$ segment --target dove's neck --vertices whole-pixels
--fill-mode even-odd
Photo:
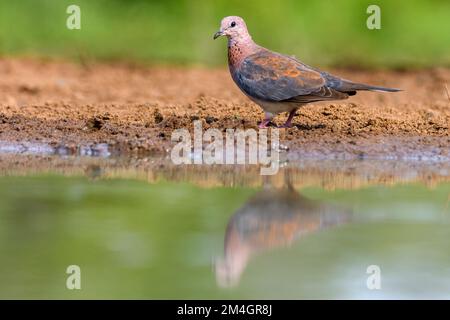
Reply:
[[[228,38],[228,60],[230,69],[233,70],[239,66],[246,57],[256,52],[260,48],[252,39],[248,33],[246,34]]]

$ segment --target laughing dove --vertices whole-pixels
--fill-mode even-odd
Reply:
[[[244,94],[260,106],[265,111],[265,118],[260,124],[259,128],[266,128],[274,116],[283,112],[289,112],[289,116],[286,122],[282,127],[290,127],[292,119],[299,107],[308,103],[321,101],[345,99],[354,94],[359,90],[394,92],[399,91],[399,89],[388,88],[357,83],[337,77],[309,66],[301,62],[294,57],[274,52],[258,45],[253,41],[242,18],[234,16],[222,18],[220,30],[214,35],[214,39],[226,35],[228,39],[228,62],[231,75],[234,81]]]

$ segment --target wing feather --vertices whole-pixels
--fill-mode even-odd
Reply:
[[[325,100],[344,99],[348,97],[348,95],[327,87],[327,80],[318,72],[301,63],[297,60],[291,57],[279,54],[267,50],[263,50],[244,59],[240,66],[236,71],[234,76],[240,87],[244,92],[251,96],[264,101],[285,101],[303,103]]]

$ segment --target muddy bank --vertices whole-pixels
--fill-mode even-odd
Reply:
[[[79,65],[58,61],[42,61],[26,59],[0,59],[0,140],[11,142],[45,143],[51,146],[76,150],[80,145],[107,144],[120,151],[140,154],[165,153],[171,146],[170,138],[173,130],[179,128],[192,128],[193,120],[201,120],[204,128],[255,128],[264,115],[259,107],[252,103],[235,88],[226,69],[155,67],[140,67],[118,64],[97,64]],[[290,147],[290,153],[297,157],[326,158],[342,157],[347,158],[426,158],[446,160],[450,159],[450,103],[445,90],[445,84],[450,84],[450,69],[433,69],[417,71],[367,71],[331,70],[337,74],[356,81],[402,88],[404,92],[392,94],[363,92],[348,100],[336,102],[314,104],[303,107],[293,121],[295,127],[281,131],[282,142]],[[281,123],[286,119],[286,114],[276,117],[276,122]]]

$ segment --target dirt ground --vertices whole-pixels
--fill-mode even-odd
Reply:
[[[178,128],[192,128],[193,120],[201,120],[204,128],[257,128],[257,123],[263,119],[263,113],[259,107],[247,99],[235,86],[226,68],[209,69],[202,67],[146,67],[121,64],[108,64],[92,63],[78,64],[54,60],[18,59],[2,58],[0,65],[0,141],[48,143],[53,146],[64,146],[74,150],[83,144],[106,143],[121,150],[133,153],[165,153],[172,144],[170,140],[172,131]],[[342,154],[344,158],[374,157],[379,158],[428,157],[450,160],[450,99],[447,95],[445,85],[450,88],[450,69],[435,68],[430,70],[408,71],[393,71],[327,70],[348,79],[366,83],[400,88],[405,91],[398,93],[379,93],[363,92],[347,100],[313,104],[301,108],[293,122],[295,127],[281,131],[282,142],[298,157],[327,158]],[[281,124],[287,117],[283,113],[274,120]]]

